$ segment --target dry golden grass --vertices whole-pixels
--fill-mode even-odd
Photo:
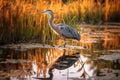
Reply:
[[[104,43],[103,44],[104,48],[109,49],[116,49],[120,47],[119,45],[120,43],[120,35],[117,35],[120,33],[117,34],[113,32],[114,33],[108,32],[107,34],[103,35],[104,37]]]
[[[46,9],[52,9],[55,14],[55,18],[54,22],[56,23],[61,22],[71,25],[75,26],[76,24],[80,24],[81,22],[85,22],[93,24],[98,23],[105,20],[108,21],[108,20],[113,18],[120,13],[119,6],[120,8],[120,1],[116,0],[105,0],[105,3],[102,3],[101,0],[97,0],[97,2],[96,2],[93,0],[84,0],[68,1],[67,3],[63,3],[62,0],[43,1],[44,0],[28,0],[30,1],[22,0],[0,0],[0,40],[1,43],[16,42],[22,41],[26,41],[32,39],[36,39],[36,38],[40,40],[40,42],[44,42],[44,43],[48,40],[50,40],[56,38],[56,35],[52,32],[48,26],[47,21],[47,16],[40,13],[41,12]],[[49,34],[51,35],[46,35]]]

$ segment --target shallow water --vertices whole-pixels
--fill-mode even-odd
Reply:
[[[0,46],[0,80],[63,80],[78,80],[82,79],[103,80],[119,80],[120,78],[120,38],[119,31],[113,30],[111,31],[110,29],[106,30],[100,29],[101,30],[97,30],[94,28],[87,28],[83,30],[81,42],[80,40],[77,45],[75,41],[71,44],[69,44],[71,41],[68,40],[68,45],[64,47],[45,45],[44,45],[37,43],[31,43],[11,44]]]

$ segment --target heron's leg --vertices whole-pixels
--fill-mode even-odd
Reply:
[[[63,45],[65,48],[66,44],[66,39],[64,37],[64,43]]]
[[[80,41],[79,42],[78,40],[77,45],[80,46]]]
[[[66,50],[67,49],[63,49],[63,56],[65,56]]]

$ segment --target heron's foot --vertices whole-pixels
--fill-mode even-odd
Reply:
[[[86,48],[88,47],[84,46],[82,47]]]
[[[87,47],[85,46],[82,47],[85,49],[87,49]]]
[[[42,46],[44,47],[45,45],[43,42]]]
[[[53,47],[55,47],[55,45],[50,45]]]

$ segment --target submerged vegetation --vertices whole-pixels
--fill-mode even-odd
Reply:
[[[41,10],[42,11],[46,9],[52,9],[55,14],[55,23],[62,22],[70,25],[74,27],[75,26],[78,24],[85,22],[85,23],[94,24],[100,24],[104,22],[105,21],[112,21],[114,20],[119,21],[120,11],[119,9],[120,5],[120,1],[116,0],[0,0],[0,44],[8,43],[12,42],[16,43],[20,42],[24,42],[34,40],[40,41],[41,43],[45,43],[49,41],[50,40],[55,40],[53,39],[58,37],[51,31],[52,30],[48,27],[47,20],[48,16],[41,14]]]

